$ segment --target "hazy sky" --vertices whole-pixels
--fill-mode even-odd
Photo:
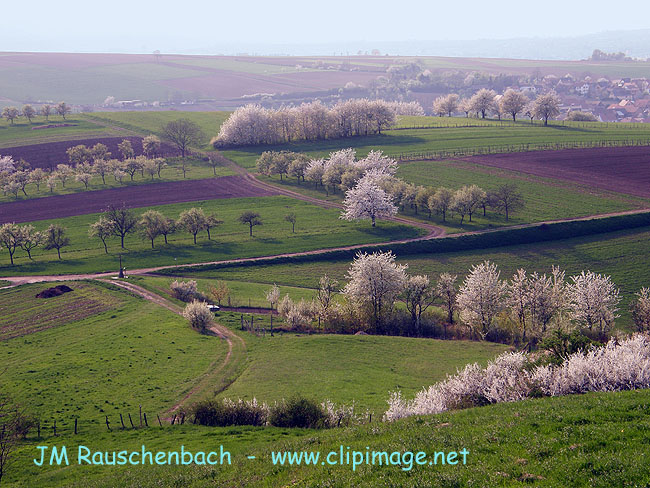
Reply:
[[[241,0],[237,1],[165,0],[94,0],[32,0],[28,1],[4,1],[1,9],[0,50],[87,51],[113,51],[150,52],[154,49],[179,52],[211,46],[240,45],[304,44],[349,41],[451,40],[526,37],[571,36],[610,30],[642,29],[650,27],[650,2],[634,0],[619,2],[600,0],[541,0],[534,2],[518,0],[471,0],[404,2],[393,0],[326,0],[319,3],[307,0]]]

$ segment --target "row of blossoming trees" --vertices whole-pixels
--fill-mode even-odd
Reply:
[[[439,97],[433,102],[433,112],[440,116],[451,116],[461,111],[468,117],[472,115],[483,118],[489,115],[494,115],[500,120],[502,116],[509,116],[515,122],[518,115],[524,115],[532,119],[542,119],[547,126],[549,118],[559,116],[561,100],[554,91],[539,95],[533,100],[523,93],[513,89],[508,89],[502,94],[497,94],[493,89],[481,89],[469,98],[462,99],[456,94],[450,94]]]
[[[554,266],[550,274],[530,273],[521,268],[509,279],[502,279],[496,264],[486,261],[473,267],[460,284],[457,275],[442,273],[434,283],[427,275],[407,275],[407,265],[397,264],[392,252],[379,252],[371,254],[359,253],[348,271],[346,285],[340,290],[344,300],[335,300],[334,296],[338,290],[338,282],[326,276],[321,279],[315,300],[294,302],[287,296],[280,298],[279,290],[274,286],[267,297],[292,328],[308,328],[315,321],[329,330],[353,331],[360,328],[376,333],[391,334],[423,335],[427,333],[423,328],[426,321],[430,324],[438,320],[424,313],[432,306],[440,307],[444,312],[443,324],[450,325],[459,320],[472,337],[480,339],[499,337],[499,331],[515,327],[522,342],[546,337],[553,331],[568,332],[581,329],[596,338],[607,338],[618,315],[620,299],[618,289],[609,277],[586,270],[565,280],[565,272]],[[644,288],[637,293],[631,312],[639,331],[650,331],[650,289]],[[403,307],[395,306],[402,301]]]
[[[113,158],[106,145],[98,143],[91,147],[76,145],[67,150],[69,164],[62,163],[50,170],[39,168],[32,169],[28,162],[21,160],[16,162],[9,156],[0,157],[0,184],[4,195],[10,194],[17,198],[20,193],[28,197],[27,188],[31,183],[35,186],[36,192],[40,192],[42,186],[46,186],[49,192],[53,192],[60,184],[63,189],[71,181],[82,183],[87,190],[94,176],[101,178],[102,184],[106,185],[106,177],[111,177],[120,184],[127,179],[133,180],[138,174],[143,178],[161,177],[161,172],[167,166],[166,159],[156,156],[160,153],[161,140],[152,134],[143,139],[143,155],[136,156],[131,141],[125,139],[118,146],[122,159]],[[183,163],[180,168],[185,172],[187,168]]]
[[[396,177],[397,162],[380,151],[370,151],[366,158],[356,159],[356,150],[349,148],[330,153],[328,158],[311,159],[304,154],[287,151],[265,151],[257,161],[257,171],[268,176],[279,175],[281,179],[286,175],[295,177],[299,181],[307,181],[328,192],[345,191],[343,218],[350,220],[369,219],[374,227],[377,218],[392,217],[399,209],[412,209],[415,213],[426,212],[431,216],[434,211],[445,222],[449,213],[459,216],[461,226],[466,216],[471,223],[473,214],[481,210],[484,216],[488,208],[492,208],[504,214],[507,221],[511,213],[522,209],[525,204],[523,197],[514,184],[504,184],[494,191],[487,192],[476,185],[467,185],[455,190],[444,187],[436,188],[410,184]]]
[[[218,135],[212,140],[212,144],[217,147],[284,143],[299,140],[312,140],[340,138],[376,134],[394,125],[397,115],[423,115],[422,107],[416,102],[409,103],[389,102],[381,100],[356,99],[338,103],[330,108],[317,101],[293,107],[283,107],[275,110],[251,104],[238,108],[221,126]]]

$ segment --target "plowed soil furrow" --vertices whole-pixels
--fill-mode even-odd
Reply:
[[[0,204],[0,223],[15,222],[26,222],[103,212],[109,205],[123,205],[133,208],[206,200],[245,197],[257,197],[278,194],[273,188],[262,188],[253,185],[242,176],[224,176],[226,177],[196,180],[186,180],[125,187],[32,199],[4,203]]]
[[[511,153],[474,156],[462,159],[463,161],[545,177],[574,182],[601,189],[650,199],[650,148],[645,146],[631,146],[629,147],[572,149],[553,151],[536,151],[521,153]]]

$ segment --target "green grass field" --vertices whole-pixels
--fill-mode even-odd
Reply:
[[[147,134],[151,133],[163,136],[162,127],[169,122],[182,118],[187,118],[198,124],[205,136],[203,141],[202,148],[210,150],[209,141],[218,131],[220,126],[229,116],[231,112],[197,112],[175,111],[131,112],[99,112],[83,116],[101,124],[107,124],[124,128],[130,130]]]
[[[11,325],[44,323],[50,327],[43,330],[25,330],[24,335],[5,340],[0,336],[0,362],[3,366],[3,391],[11,395],[50,428],[54,419],[62,431],[69,430],[76,417],[83,431],[97,431],[101,426],[105,415],[109,415],[112,422],[119,421],[119,413],[137,415],[140,404],[153,422],[155,415],[169,408],[194,386],[196,379],[224,358],[227,350],[225,343],[213,337],[200,335],[189,328],[183,318],[111,285],[77,282],[68,282],[73,291],[57,297],[41,299],[34,296],[52,284],[33,284],[0,291],[0,307],[3,311],[0,331],[11,330]],[[102,309],[91,309],[97,303],[107,305]],[[66,310],[68,315],[61,319]]]
[[[566,270],[567,275],[577,274],[586,269],[610,275],[615,283],[621,288],[621,317],[618,322],[624,328],[629,326],[631,322],[628,307],[633,296],[641,287],[650,286],[650,266],[647,259],[647,243],[650,238],[650,227],[534,244],[507,246],[485,250],[478,250],[449,253],[398,256],[398,262],[409,264],[408,273],[425,273],[434,278],[446,271],[463,277],[472,266],[488,259],[498,264],[504,278],[509,278],[520,266],[529,271],[548,272],[554,264]],[[268,265],[260,265],[248,268],[231,267],[215,270],[192,272],[183,271],[183,275],[204,279],[252,282],[316,289],[320,276],[327,274],[343,283],[350,263],[346,260]]]
[[[486,151],[489,146],[530,145],[532,150],[536,145],[549,144],[563,144],[577,142],[587,143],[605,140],[618,141],[643,139],[647,140],[650,136],[650,128],[643,124],[629,124],[620,128],[614,124],[596,124],[585,128],[579,123],[552,124],[547,127],[527,124],[523,122],[515,124],[505,123],[501,126],[497,121],[478,127],[436,127],[421,129],[413,129],[389,130],[380,135],[328,140],[323,141],[297,142],[275,146],[254,147],[223,151],[225,155],[246,168],[254,168],[256,159],[265,150],[279,150],[283,149],[306,153],[313,157],[326,157],[330,152],[343,148],[352,147],[356,149],[358,157],[364,156],[371,150],[382,150],[385,154],[396,157],[433,152],[476,149],[482,148]],[[446,124],[466,124],[466,118],[450,118]],[[426,117],[418,125],[432,119],[437,120],[433,117]]]
[[[48,123],[42,115],[35,118],[31,124],[25,119],[19,118],[12,126],[5,118],[0,119],[0,154],[2,154],[2,148],[61,141],[99,137],[117,137],[121,134],[106,126],[94,123],[77,114],[66,117],[65,121],[58,115],[51,115]],[[76,124],[68,127],[57,127],[35,130],[31,129],[40,125],[57,124],[61,123]]]
[[[17,252],[16,266],[10,267],[8,253],[2,249],[0,276],[43,274],[83,273],[116,270],[119,252],[123,255],[124,265],[129,269],[269,255],[347,245],[388,241],[420,235],[423,231],[414,227],[382,221],[375,229],[367,222],[347,222],[339,219],[339,211],[327,209],[286,197],[273,197],[225,199],[150,207],[161,211],[165,215],[176,219],[185,208],[202,207],[207,215],[213,213],[224,223],[212,231],[212,240],[208,241],[206,234],[202,232],[194,246],[191,234],[183,232],[170,236],[168,245],[159,237],[155,249],[138,235],[127,236],[125,244],[128,250],[120,250],[118,239],[114,238],[109,241],[109,254],[105,254],[101,241],[88,239],[88,226],[99,219],[98,213],[53,220],[33,222],[38,231],[55,222],[66,227],[72,245],[62,249],[62,260],[58,260],[56,251],[48,251],[38,248],[32,253],[34,260],[30,261],[23,253]],[[255,227],[253,239],[249,237],[249,229],[237,221],[238,216],[246,210],[254,210],[261,215],[263,225]],[[292,211],[297,215],[296,233],[291,233],[291,225],[284,221],[284,216]],[[135,214],[142,214],[147,209],[136,209]]]
[[[650,390],[617,393],[595,393],[486,406],[432,416],[417,417],[386,424],[374,421],[369,425],[325,431],[250,427],[204,428],[189,425],[73,436],[64,434],[56,439],[30,439],[17,451],[17,460],[8,476],[7,487],[47,486],[95,487],[116,486],[182,486],[186,487],[229,486],[361,486],[534,486],[608,488],[615,486],[645,486],[650,479],[650,473],[644,460],[647,449],[647,431],[650,427]],[[35,445],[67,445],[74,454],[78,445],[86,445],[95,451],[140,450],[143,444],[150,450],[180,450],[181,443],[188,450],[218,451],[221,445],[231,452],[232,464],[212,467],[190,466],[141,466],[126,467],[102,466],[36,467],[32,461],[38,454]],[[439,451],[469,450],[466,465],[458,464],[414,466],[408,471],[400,466],[358,466],[354,472],[351,466],[273,466],[271,451],[312,451],[324,456],[331,451],[339,451],[341,445],[357,451],[424,451],[430,460]],[[255,454],[256,460],[246,459]]]

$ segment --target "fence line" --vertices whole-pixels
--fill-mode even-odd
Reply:
[[[625,147],[650,146],[650,138],[642,139],[603,140],[591,141],[582,141],[547,143],[530,143],[490,145],[480,147],[468,148],[459,148],[452,150],[396,153],[386,153],[387,156],[393,157],[401,161],[437,160],[489,154],[509,153],[548,150],[576,149],[591,148]]]

